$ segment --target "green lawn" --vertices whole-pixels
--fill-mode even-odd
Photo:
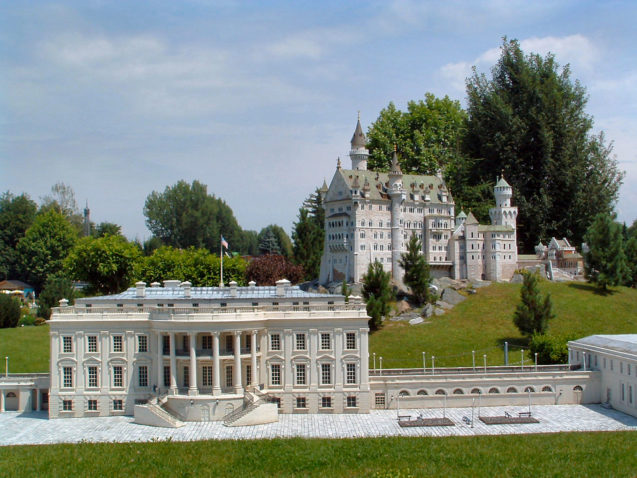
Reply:
[[[430,318],[431,322],[413,326],[407,323],[386,321],[382,329],[370,335],[370,354],[376,352],[378,368],[382,355],[384,368],[422,367],[422,351],[426,352],[428,368],[431,366],[431,354],[436,356],[436,366],[472,366],[472,350],[476,350],[476,365],[483,365],[483,354],[487,354],[488,365],[499,365],[504,363],[503,342],[508,341],[510,345],[509,362],[520,362],[520,347],[526,343],[512,321],[513,312],[519,300],[520,285],[501,283],[483,288],[443,316]],[[637,333],[637,290],[621,287],[606,295],[601,295],[590,285],[583,283],[554,283],[543,281],[540,285],[542,292],[551,292],[556,318],[550,323],[549,334],[570,334],[579,337],[595,334]]]
[[[50,354],[49,329],[48,325],[40,326],[29,326],[6,329],[0,329],[0,360],[2,360],[2,372],[4,372],[4,357],[9,356],[9,373],[45,372],[49,372],[49,358]]]
[[[566,433],[543,435],[422,438],[401,437],[333,440],[319,439],[283,439],[248,441],[212,441],[185,443],[172,442],[30,446],[0,447],[0,469],[3,476],[43,477],[48,476],[136,476],[153,477],[164,476],[187,477],[219,476],[240,477],[292,476],[325,477],[492,476],[518,477],[553,476],[633,476],[637,467],[634,432],[603,432],[599,433]]]

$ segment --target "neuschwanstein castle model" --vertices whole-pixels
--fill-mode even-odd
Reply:
[[[398,283],[402,280],[403,272],[398,263],[411,235],[416,234],[420,240],[433,276],[458,279],[504,281],[510,280],[517,267],[516,225],[517,207],[511,206],[512,188],[501,176],[494,188],[495,206],[490,209],[491,225],[480,225],[472,213],[460,212],[456,217],[453,199],[439,171],[435,176],[403,174],[394,151],[390,172],[376,172],[367,169],[368,149],[359,118],[351,143],[351,169],[343,169],[339,160],[329,187],[325,183],[321,191],[325,213],[325,244],[321,263],[320,282],[324,284],[343,281],[360,282],[370,263],[378,260]]]

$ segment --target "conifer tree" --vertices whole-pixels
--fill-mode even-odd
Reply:
[[[294,262],[302,266],[305,272],[305,280],[311,280],[317,278],[319,274],[321,257],[323,250],[323,231],[316,223],[310,215],[308,209],[302,208],[299,211],[298,221],[294,225],[294,229],[292,234],[294,257]]]
[[[610,286],[614,286],[622,284],[626,281],[630,274],[623,246],[623,235],[621,225],[615,222],[612,216],[608,214],[598,214],[585,235],[585,241],[589,248],[585,258],[586,273],[590,282],[605,290]]]
[[[389,272],[384,272],[382,264],[375,260],[373,263],[369,264],[367,272],[362,279],[363,285],[362,294],[366,301],[367,313],[370,317],[369,324],[371,331],[379,329],[382,324],[382,318],[387,315],[390,309],[389,303],[393,298],[393,291],[390,284],[391,280],[391,276]]]
[[[422,253],[422,244],[416,235],[412,234],[408,244],[407,252],[402,254],[398,264],[404,269],[404,276],[403,281],[411,290],[412,297],[420,306],[430,300],[429,288],[431,284],[431,277],[429,267]]]
[[[259,242],[259,249],[260,253],[265,254],[280,254],[280,250],[277,239],[272,230],[267,230],[262,236]]]
[[[518,304],[514,313],[514,322],[516,326],[522,334],[529,337],[535,334],[545,334],[548,328],[548,323],[554,316],[552,309],[552,302],[548,293],[543,298],[538,287],[538,274],[532,274],[528,272],[524,274],[524,278],[521,290],[521,302]]]

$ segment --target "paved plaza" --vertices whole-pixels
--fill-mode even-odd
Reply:
[[[438,427],[403,428],[398,425],[395,410],[374,410],[369,414],[354,415],[338,414],[280,415],[277,423],[244,427],[226,427],[220,422],[190,422],[180,429],[159,428],[135,424],[132,417],[69,418],[49,420],[45,412],[26,413],[8,412],[0,414],[0,446],[12,445],[90,442],[141,442],[156,440],[190,441],[216,439],[253,439],[303,437],[311,438],[347,438],[397,436],[459,436],[517,434],[583,431],[610,431],[637,430],[637,418],[596,405],[553,405],[549,406],[533,406],[532,413],[541,423],[517,425],[486,425],[477,419],[478,411],[476,407],[473,427],[463,421],[463,417],[471,418],[471,408],[447,409],[445,415],[454,422],[456,426]],[[484,416],[500,416],[507,412],[517,416],[518,412],[527,411],[527,407],[483,407],[480,412]],[[425,409],[421,410],[401,410],[401,415],[411,414],[415,419],[420,413],[425,417],[442,417],[443,409]]]

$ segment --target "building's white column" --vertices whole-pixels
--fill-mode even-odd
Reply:
[[[234,336],[234,356],[233,379],[233,385],[235,393],[239,394],[243,393],[242,381],[241,364],[240,351],[241,353],[241,345],[240,341],[241,337],[241,331],[235,331]]]
[[[286,390],[291,390],[293,382],[293,374],[294,372],[292,364],[292,357],[293,343],[294,337],[291,329],[285,329],[283,336],[283,343],[284,363],[284,367],[282,371],[282,384]]]
[[[316,391],[318,386],[318,377],[319,375],[317,371],[318,369],[316,358],[318,354],[318,344],[319,338],[317,329],[310,329],[309,332],[310,365],[308,372],[310,376],[308,377],[311,391]]]
[[[358,378],[360,385],[360,390],[369,390],[369,362],[368,339],[368,329],[363,328],[360,329],[359,338],[360,362],[360,373]]]
[[[33,391],[35,391],[35,403],[33,408],[37,411],[40,411],[41,409],[41,405],[40,392],[38,388],[37,388]]]
[[[173,331],[169,336],[170,356],[170,391],[173,396],[177,393],[177,374],[176,353],[175,349],[176,345],[176,335]]]
[[[344,381],[343,377],[344,373],[343,370],[345,366],[342,359],[343,353],[343,330],[340,328],[334,328],[334,355],[335,361],[334,365],[335,371],[334,369],[335,375],[334,379],[335,389],[338,391],[342,390]]]
[[[253,388],[258,388],[257,367],[257,330],[253,330],[251,340],[251,383]]]
[[[85,389],[87,385],[87,379],[85,374],[84,357],[84,332],[78,331],[73,338],[74,343],[73,345],[74,347],[75,357],[77,361],[76,378],[75,387],[77,391],[81,393],[83,389]]]
[[[0,412],[5,412],[5,390],[0,390]]]
[[[217,395],[221,394],[220,377],[220,370],[219,347],[219,332],[212,332],[213,350],[213,387],[212,394]]]
[[[158,330],[157,335],[157,363],[156,368],[157,366],[156,381],[157,393],[159,396],[160,389],[163,385],[163,380],[162,382],[163,374],[163,353],[162,334]]]
[[[190,395],[198,395],[197,378],[197,372],[196,349],[196,343],[197,335],[193,332],[189,332],[190,357],[189,380],[190,381],[188,393]]]

